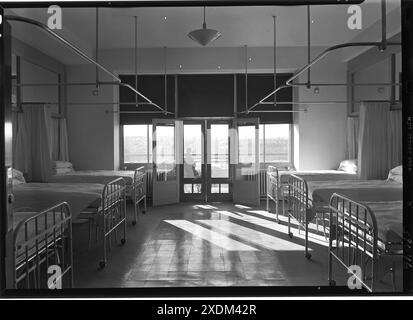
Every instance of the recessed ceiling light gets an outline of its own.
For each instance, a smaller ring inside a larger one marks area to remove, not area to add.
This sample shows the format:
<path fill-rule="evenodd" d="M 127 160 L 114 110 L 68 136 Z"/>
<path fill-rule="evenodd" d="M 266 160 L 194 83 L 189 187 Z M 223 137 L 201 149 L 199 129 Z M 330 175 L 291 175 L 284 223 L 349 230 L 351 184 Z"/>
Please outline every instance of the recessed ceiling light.
<path fill-rule="evenodd" d="M 165 15 L 164 20 L 167 20 L 167 17 Z"/>

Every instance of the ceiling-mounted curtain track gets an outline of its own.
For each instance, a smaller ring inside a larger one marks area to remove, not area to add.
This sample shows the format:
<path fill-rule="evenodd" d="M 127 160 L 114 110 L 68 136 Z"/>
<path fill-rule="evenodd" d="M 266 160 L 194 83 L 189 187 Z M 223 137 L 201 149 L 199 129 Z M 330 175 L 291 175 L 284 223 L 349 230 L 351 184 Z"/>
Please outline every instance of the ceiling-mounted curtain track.
<path fill-rule="evenodd" d="M 330 47 L 325 50 L 314 59 L 309 62 L 295 74 L 287 80 L 285 84 L 277 88 L 267 95 L 265 97 L 242 113 L 248 113 L 258 106 L 263 104 L 263 102 L 279 91 L 288 87 L 301 86 L 307 86 L 309 89 L 312 86 L 353 86 L 351 87 L 360 86 L 373 86 L 378 85 L 374 83 L 356 84 L 352 83 L 312 84 L 310 81 L 310 68 L 327 56 L 330 52 L 344 48 L 351 47 L 376 47 L 381 51 L 385 50 L 389 46 L 401 46 L 401 42 L 388 42 L 387 37 L 386 0 L 381 0 L 381 17 L 382 23 L 381 34 L 382 38 L 380 42 L 350 42 L 337 45 Z M 307 6 L 307 19 L 308 26 L 307 30 L 308 42 L 307 54 L 310 58 L 310 28 L 311 20 L 309 6 Z M 308 78 L 307 83 L 299 83 L 293 84 L 292 82 L 307 71 Z M 400 86 L 400 83 L 382 83 L 381 86 Z"/>
<path fill-rule="evenodd" d="M 108 85 L 116 85 L 125 87 L 132 91 L 150 104 L 161 110 L 165 113 L 169 114 L 170 112 L 166 111 L 137 90 L 128 84 L 122 82 L 120 78 L 102 65 L 91 58 L 80 49 L 64 38 L 50 29 L 44 24 L 32 19 L 18 16 L 11 15 L 7 15 L 3 18 L 8 21 L 13 21 L 25 23 L 36 26 L 52 36 L 64 45 L 74 51 L 78 55 L 88 62 L 94 65 L 101 70 L 116 80 L 112 82 L 99 82 L 99 85 L 103 84 Z M 92 84 L 96 86 L 96 83 Z"/>

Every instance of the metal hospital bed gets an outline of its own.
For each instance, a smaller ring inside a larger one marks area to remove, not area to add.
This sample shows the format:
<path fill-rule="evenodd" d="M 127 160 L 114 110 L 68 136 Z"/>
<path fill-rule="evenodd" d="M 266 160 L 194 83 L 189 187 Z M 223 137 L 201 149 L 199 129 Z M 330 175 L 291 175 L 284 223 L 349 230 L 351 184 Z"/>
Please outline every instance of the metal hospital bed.
<path fill-rule="evenodd" d="M 299 229 L 304 228 L 305 232 L 305 255 L 307 259 L 311 259 L 311 255 L 308 251 L 308 243 L 309 223 L 316 219 L 317 230 L 320 218 L 322 220 L 324 235 L 326 238 L 326 224 L 329 219 L 329 200 L 334 193 L 339 193 L 356 201 L 368 201 L 372 202 L 383 201 L 398 201 L 402 199 L 402 185 L 384 180 L 348 180 L 326 181 L 311 181 L 307 182 L 304 178 L 293 174 L 289 177 L 288 184 L 288 232 L 290 237 L 292 237 L 290 230 L 290 221 L 293 217 L 298 223 Z"/>
<path fill-rule="evenodd" d="M 57 275 L 57 281 L 66 287 L 73 288 L 72 243 L 72 237 L 71 212 L 70 207 L 65 201 L 52 207 L 38 213 L 34 212 L 17 212 L 13 213 L 13 218 L 15 226 L 13 231 L 14 253 L 13 283 L 15 289 L 34 289 L 49 288 L 54 284 L 48 284 L 49 267 L 54 266 L 60 268 L 60 275 Z"/>
<path fill-rule="evenodd" d="M 51 182 L 56 183 L 94 183 L 105 184 L 117 178 L 123 178 L 125 181 L 127 199 L 131 199 L 134 205 L 134 219 L 131 223 L 136 226 L 138 214 L 140 211 L 140 202 L 144 201 L 144 206 L 142 213 L 146 213 L 146 172 L 143 166 L 131 171 L 96 170 L 78 171 L 59 175 L 55 175 L 51 178 Z"/>
<path fill-rule="evenodd" d="M 285 216 L 285 202 L 288 196 L 288 189 L 289 177 L 293 174 L 302 178 L 308 181 L 322 181 L 345 180 L 352 180 L 357 179 L 357 174 L 338 170 L 312 170 L 302 171 L 288 170 L 284 165 L 282 168 L 275 166 L 268 166 L 267 173 L 267 192 L 266 196 L 267 200 L 267 211 L 270 211 L 270 200 L 275 203 L 276 216 L 277 220 L 280 212 L 279 201 L 282 201 L 282 212 Z"/>
<path fill-rule="evenodd" d="M 366 203 L 358 202 L 339 194 L 335 193 L 331 196 L 329 207 L 329 234 L 328 277 L 330 286 L 337 284 L 333 279 L 333 261 L 336 261 L 345 268 L 348 273 L 352 274 L 362 286 L 370 292 L 376 291 L 379 275 L 380 259 L 384 257 L 402 257 L 403 252 L 402 219 L 402 201 L 376 202 L 370 202 Z M 395 278 L 395 266 L 390 269 L 392 279 L 393 291 L 396 287 Z M 355 265 L 360 272 L 356 272 Z"/>

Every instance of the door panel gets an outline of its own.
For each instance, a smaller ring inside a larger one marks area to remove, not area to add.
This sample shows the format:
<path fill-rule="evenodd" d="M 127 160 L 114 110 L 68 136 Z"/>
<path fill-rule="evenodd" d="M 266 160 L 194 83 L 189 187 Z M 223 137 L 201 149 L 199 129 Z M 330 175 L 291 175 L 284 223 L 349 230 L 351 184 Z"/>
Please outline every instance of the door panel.
<path fill-rule="evenodd" d="M 162 119 L 154 119 L 153 124 L 153 205 L 156 206 L 177 203 L 179 200 L 179 166 L 177 165 L 180 161 L 180 154 L 181 144 L 177 138 L 180 136 L 179 132 L 181 129 L 180 122 L 176 120 Z"/>
<path fill-rule="evenodd" d="M 205 200 L 205 179 L 206 175 L 205 160 L 205 143 L 204 141 L 205 121 L 183 121 L 183 162 L 181 166 L 181 198 L 183 201 L 188 200 L 196 200 L 200 201 Z"/>
<path fill-rule="evenodd" d="M 258 119 L 238 119 L 234 121 L 233 134 L 231 134 L 232 144 L 232 161 L 234 173 L 233 174 L 233 199 L 234 203 L 249 205 L 258 206 L 260 202 L 259 191 L 259 124 Z"/>
<path fill-rule="evenodd" d="M 230 160 L 230 141 L 229 137 L 230 131 L 230 123 L 227 121 L 208 121 L 207 126 L 207 164 L 208 162 L 207 171 L 207 189 L 208 193 L 207 197 L 208 201 L 218 201 L 231 200 L 232 196 Z"/>

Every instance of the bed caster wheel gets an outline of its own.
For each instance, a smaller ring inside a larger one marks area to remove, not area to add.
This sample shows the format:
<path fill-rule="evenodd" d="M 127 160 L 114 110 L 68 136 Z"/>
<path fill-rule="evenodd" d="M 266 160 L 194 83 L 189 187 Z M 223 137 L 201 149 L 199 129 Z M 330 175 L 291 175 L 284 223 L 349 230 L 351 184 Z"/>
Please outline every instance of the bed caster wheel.
<path fill-rule="evenodd" d="M 310 260 L 312 256 L 310 253 L 306 253 L 305 256 L 307 260 Z"/>
<path fill-rule="evenodd" d="M 336 286 L 336 281 L 334 280 L 329 280 L 329 286 Z"/>
<path fill-rule="evenodd" d="M 137 223 L 137 221 L 132 221 L 132 225 L 135 226 Z"/>
<path fill-rule="evenodd" d="M 293 238 L 293 233 L 291 232 L 288 234 L 290 238 Z"/>
<path fill-rule="evenodd" d="M 106 267 L 106 262 L 104 261 L 100 261 L 99 263 L 99 267 L 102 269 Z"/>
<path fill-rule="evenodd" d="M 126 239 L 122 238 L 121 240 L 121 244 L 124 245 L 126 243 Z"/>

